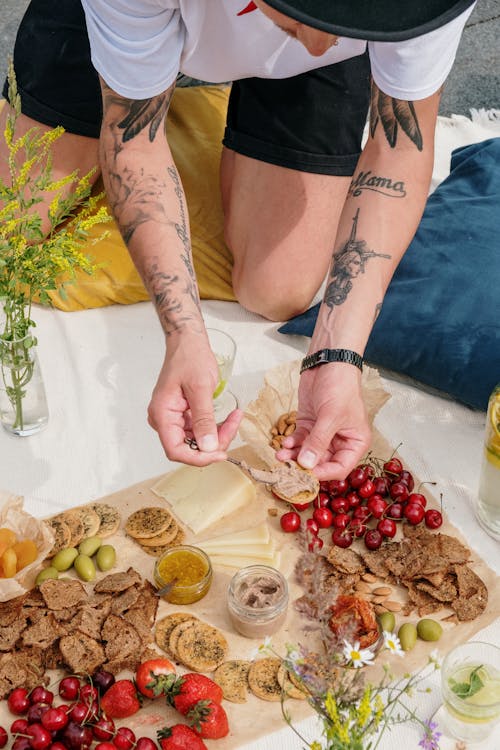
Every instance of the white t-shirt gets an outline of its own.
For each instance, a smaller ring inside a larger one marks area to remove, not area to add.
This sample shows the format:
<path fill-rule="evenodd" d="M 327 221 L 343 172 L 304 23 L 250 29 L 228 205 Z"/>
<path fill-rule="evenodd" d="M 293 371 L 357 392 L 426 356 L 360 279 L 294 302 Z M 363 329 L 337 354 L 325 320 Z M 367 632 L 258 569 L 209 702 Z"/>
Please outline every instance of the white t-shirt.
<path fill-rule="evenodd" d="M 212 83 L 231 81 L 247 77 L 284 78 L 360 55 L 366 50 L 367 41 L 343 38 L 320 57 L 310 55 L 302 44 L 277 27 L 258 9 L 238 15 L 248 5 L 247 0 L 81 0 L 85 10 L 93 65 L 109 86 L 122 96 L 133 99 L 149 98 L 162 92 L 174 82 L 178 72 Z M 440 88 L 451 69 L 464 25 L 472 10 L 472 6 L 461 15 L 441 28 L 411 40 L 397 43 L 368 42 L 372 73 L 377 86 L 385 93 L 398 99 L 417 100 L 429 96 Z"/>

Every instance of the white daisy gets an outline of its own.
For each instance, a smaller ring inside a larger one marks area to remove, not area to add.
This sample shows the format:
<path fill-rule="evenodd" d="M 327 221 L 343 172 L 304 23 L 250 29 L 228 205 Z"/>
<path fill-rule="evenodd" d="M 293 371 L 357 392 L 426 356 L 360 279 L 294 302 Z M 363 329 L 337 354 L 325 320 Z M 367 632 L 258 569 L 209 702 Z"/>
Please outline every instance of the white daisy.
<path fill-rule="evenodd" d="M 261 654 L 272 650 L 272 640 L 270 636 L 266 636 L 263 643 L 262 643 L 257 647 L 252 650 L 249 655 L 249 659 L 252 661 L 258 658 Z"/>
<path fill-rule="evenodd" d="M 388 650 L 395 654 L 399 656 L 403 656 L 405 655 L 403 650 L 399 639 L 396 634 L 387 631 L 383 631 L 384 645 Z"/>
<path fill-rule="evenodd" d="M 361 649 L 358 641 L 351 645 L 347 640 L 344 640 L 344 645 L 343 654 L 349 664 L 356 668 L 371 664 L 371 663 L 374 658 L 374 654 L 368 649 Z"/>

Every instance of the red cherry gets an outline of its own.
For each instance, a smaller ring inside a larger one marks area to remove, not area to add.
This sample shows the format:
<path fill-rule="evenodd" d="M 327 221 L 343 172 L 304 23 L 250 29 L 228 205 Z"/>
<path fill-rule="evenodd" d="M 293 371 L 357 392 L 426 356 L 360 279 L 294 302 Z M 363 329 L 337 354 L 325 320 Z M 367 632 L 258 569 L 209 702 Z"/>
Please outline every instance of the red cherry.
<path fill-rule="evenodd" d="M 397 502 L 390 504 L 387 508 L 385 513 L 385 517 L 396 520 L 401 520 L 403 517 L 403 504 Z"/>
<path fill-rule="evenodd" d="M 148 737 L 140 737 L 137 741 L 135 750 L 158 750 L 157 746 L 153 740 Z"/>
<path fill-rule="evenodd" d="M 306 521 L 306 531 L 315 536 L 318 534 L 319 528 L 318 524 L 314 518 L 308 518 Z"/>
<path fill-rule="evenodd" d="M 290 503 L 290 504 L 296 511 L 301 512 L 305 510 L 310 507 L 312 503 L 311 502 L 307 502 L 305 503 Z"/>
<path fill-rule="evenodd" d="M 16 715 L 21 715 L 26 713 L 30 705 L 30 700 L 28 696 L 28 691 L 24 688 L 15 688 L 8 696 L 7 702 L 10 712 Z"/>
<path fill-rule="evenodd" d="M 425 513 L 424 507 L 419 503 L 413 503 L 407 505 L 404 509 L 404 516 L 408 521 L 412 525 L 418 525 L 424 519 Z"/>
<path fill-rule="evenodd" d="M 359 488 L 366 481 L 367 477 L 367 473 L 362 467 L 358 466 L 353 469 L 348 475 L 347 480 L 350 486 L 355 489 Z"/>
<path fill-rule="evenodd" d="M 314 500 L 313 505 L 315 509 L 328 507 L 330 502 L 330 495 L 326 492 L 320 491 Z"/>
<path fill-rule="evenodd" d="M 375 469 L 373 465 L 365 463 L 366 464 L 361 464 L 361 468 L 365 471 L 367 480 L 368 479 L 373 479 L 375 475 Z"/>
<path fill-rule="evenodd" d="M 334 497 L 344 494 L 347 490 L 349 486 L 348 481 L 345 479 L 339 480 L 335 479 L 330 481 L 328 485 L 328 490 L 331 496 Z"/>
<path fill-rule="evenodd" d="M 49 750 L 67 750 L 65 746 L 62 742 L 56 741 L 49 746 Z"/>
<path fill-rule="evenodd" d="M 328 528 L 332 526 L 334 516 L 331 510 L 326 507 L 321 508 L 316 508 L 313 512 L 313 518 L 319 528 Z"/>
<path fill-rule="evenodd" d="M 32 723 L 34 724 L 29 724 L 26 730 L 26 734 L 28 738 L 30 746 L 34 750 L 46 750 L 52 742 L 52 733 L 49 731 L 39 723 Z"/>
<path fill-rule="evenodd" d="M 417 503 L 421 504 L 425 509 L 427 502 L 426 498 L 423 494 L 419 493 L 412 493 L 407 497 L 408 504 Z"/>
<path fill-rule="evenodd" d="M 350 506 L 350 501 L 345 497 L 334 497 L 330 502 L 330 509 L 335 513 L 344 513 L 349 510 Z"/>
<path fill-rule="evenodd" d="M 335 528 L 342 529 L 348 527 L 352 522 L 350 515 L 344 513 L 342 514 L 338 514 L 334 516 L 333 515 L 332 524 Z"/>
<path fill-rule="evenodd" d="M 89 707 L 83 703 L 79 702 L 73 704 L 69 710 L 68 715 L 72 722 L 82 726 L 90 717 L 91 712 Z"/>
<path fill-rule="evenodd" d="M 397 527 L 395 521 L 391 519 L 386 517 L 378 521 L 377 528 L 378 530 L 383 536 L 393 538 L 396 534 Z"/>
<path fill-rule="evenodd" d="M 17 719 L 12 722 L 10 729 L 11 734 L 25 734 L 29 722 L 25 719 Z"/>
<path fill-rule="evenodd" d="M 332 541 L 337 547 L 347 548 L 351 546 L 353 539 L 351 532 L 347 529 L 343 529 L 335 528 L 332 534 Z"/>
<path fill-rule="evenodd" d="M 347 501 L 348 500 L 350 509 L 358 507 L 361 504 L 362 500 L 360 496 L 353 490 L 349 492 L 348 492 L 346 496 Z"/>
<path fill-rule="evenodd" d="M 396 481 L 391 484 L 389 491 L 390 496 L 393 500 L 397 500 L 403 502 L 408 498 L 410 493 L 406 484 L 402 482 Z"/>
<path fill-rule="evenodd" d="M 297 512 L 293 511 L 288 511 L 281 516 L 280 521 L 281 528 L 288 533 L 292 533 L 297 532 L 300 527 L 301 523 L 300 517 Z"/>
<path fill-rule="evenodd" d="M 120 727 L 117 731 L 112 741 L 112 742 L 118 750 L 130 750 L 134 746 L 136 737 L 134 732 L 130 728 L 126 727 Z"/>
<path fill-rule="evenodd" d="M 320 550 L 323 546 L 323 540 L 318 536 L 313 535 L 310 539 L 309 543 L 308 544 L 308 550 L 309 552 L 313 552 L 317 550 Z"/>
<path fill-rule="evenodd" d="M 31 746 L 28 737 L 24 736 L 17 736 L 14 740 L 12 746 L 12 750 L 30 750 Z"/>
<path fill-rule="evenodd" d="M 36 686 L 31 692 L 29 696 L 31 703 L 45 703 L 50 705 L 53 703 L 54 695 L 51 691 L 42 686 Z"/>
<path fill-rule="evenodd" d="M 8 741 L 8 734 L 6 730 L 1 726 L 0 727 L 0 748 L 4 748 Z"/>
<path fill-rule="evenodd" d="M 353 517 L 360 520 L 364 522 L 369 518 L 371 514 L 369 510 L 366 506 L 359 506 L 354 509 L 352 513 Z"/>
<path fill-rule="evenodd" d="M 410 493 L 413 490 L 414 486 L 414 479 L 412 474 L 408 471 L 404 469 L 400 472 L 399 478 L 399 482 L 400 481 L 404 482 L 407 486 Z"/>
<path fill-rule="evenodd" d="M 80 682 L 78 678 L 74 676 L 69 676 L 62 679 L 59 684 L 58 691 L 61 698 L 72 701 L 76 699 L 79 693 L 80 686 Z"/>
<path fill-rule="evenodd" d="M 82 726 L 72 721 L 71 720 L 62 731 L 61 736 L 61 741 L 68 750 L 82 750 L 85 748 L 89 748 L 93 740 L 93 734 L 91 728 L 88 726 Z"/>
<path fill-rule="evenodd" d="M 372 481 L 374 486 L 375 493 L 379 494 L 383 497 L 389 494 L 389 490 L 390 482 L 388 478 L 384 476 L 375 477 Z"/>
<path fill-rule="evenodd" d="M 366 548 L 372 551 L 378 549 L 381 545 L 383 541 L 383 536 L 378 529 L 371 529 L 366 532 L 364 537 L 364 541 Z"/>
<path fill-rule="evenodd" d="M 425 525 L 430 529 L 437 529 L 442 525 L 443 521 L 442 513 L 436 509 L 428 509 L 425 513 Z"/>
<path fill-rule="evenodd" d="M 371 497 L 368 501 L 366 506 L 372 516 L 376 518 L 382 518 L 389 504 L 382 498 Z"/>
<path fill-rule="evenodd" d="M 111 740 L 115 733 L 115 724 L 113 720 L 102 715 L 93 726 L 92 729 L 95 739 L 102 741 Z"/>
<path fill-rule="evenodd" d="M 43 715 L 50 707 L 50 704 L 41 703 L 35 703 L 29 707 L 27 714 L 27 720 L 29 724 L 40 722 Z"/>
<path fill-rule="evenodd" d="M 69 719 L 66 711 L 62 706 L 56 707 L 51 706 L 45 711 L 41 717 L 41 722 L 44 727 L 51 732 L 60 730 L 68 723 Z"/>
<path fill-rule="evenodd" d="M 94 750 L 116 750 L 116 746 L 111 742 L 107 741 L 101 741 L 95 746 Z"/>
<path fill-rule="evenodd" d="M 358 488 L 358 493 L 361 497 L 366 499 L 374 494 L 375 488 L 373 483 L 369 478 Z"/>
<path fill-rule="evenodd" d="M 80 688 L 79 695 L 80 701 L 88 705 L 99 698 L 99 692 L 97 688 L 92 684 L 85 684 Z"/>
<path fill-rule="evenodd" d="M 351 522 L 350 526 L 350 530 L 351 530 L 355 537 L 360 538 L 364 536 L 367 530 L 366 524 L 360 519 L 354 518 Z"/>

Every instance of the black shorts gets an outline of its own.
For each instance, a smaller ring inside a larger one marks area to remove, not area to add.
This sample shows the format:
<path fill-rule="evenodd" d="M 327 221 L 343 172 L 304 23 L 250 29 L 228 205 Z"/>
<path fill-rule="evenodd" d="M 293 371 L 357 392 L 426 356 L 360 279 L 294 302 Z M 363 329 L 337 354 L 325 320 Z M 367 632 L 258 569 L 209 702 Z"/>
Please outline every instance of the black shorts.
<path fill-rule="evenodd" d="M 243 79 L 232 84 L 223 145 L 244 155 L 266 162 L 306 172 L 347 176 L 353 173 L 361 148 L 361 138 L 368 111 L 370 76 L 368 55 L 364 54 L 346 61 L 286 79 Z M 32 0 L 21 22 L 14 47 L 14 65 L 24 114 L 48 126 L 62 125 L 68 132 L 91 137 L 99 137 L 102 114 L 101 93 L 97 74 L 91 63 L 84 13 L 79 0 Z M 8 98 L 7 86 L 2 93 Z"/>

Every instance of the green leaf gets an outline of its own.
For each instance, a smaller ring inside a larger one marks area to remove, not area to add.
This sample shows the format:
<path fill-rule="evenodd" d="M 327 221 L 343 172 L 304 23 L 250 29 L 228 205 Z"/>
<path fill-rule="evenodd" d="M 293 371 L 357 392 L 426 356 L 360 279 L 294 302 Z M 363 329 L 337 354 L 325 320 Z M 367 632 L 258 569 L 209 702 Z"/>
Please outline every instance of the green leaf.
<path fill-rule="evenodd" d="M 451 678 L 448 680 L 452 691 L 460 698 L 465 699 L 474 695 L 482 688 L 484 684 L 478 674 L 479 670 L 484 666 L 480 665 L 471 671 L 468 682 L 458 682 Z"/>

